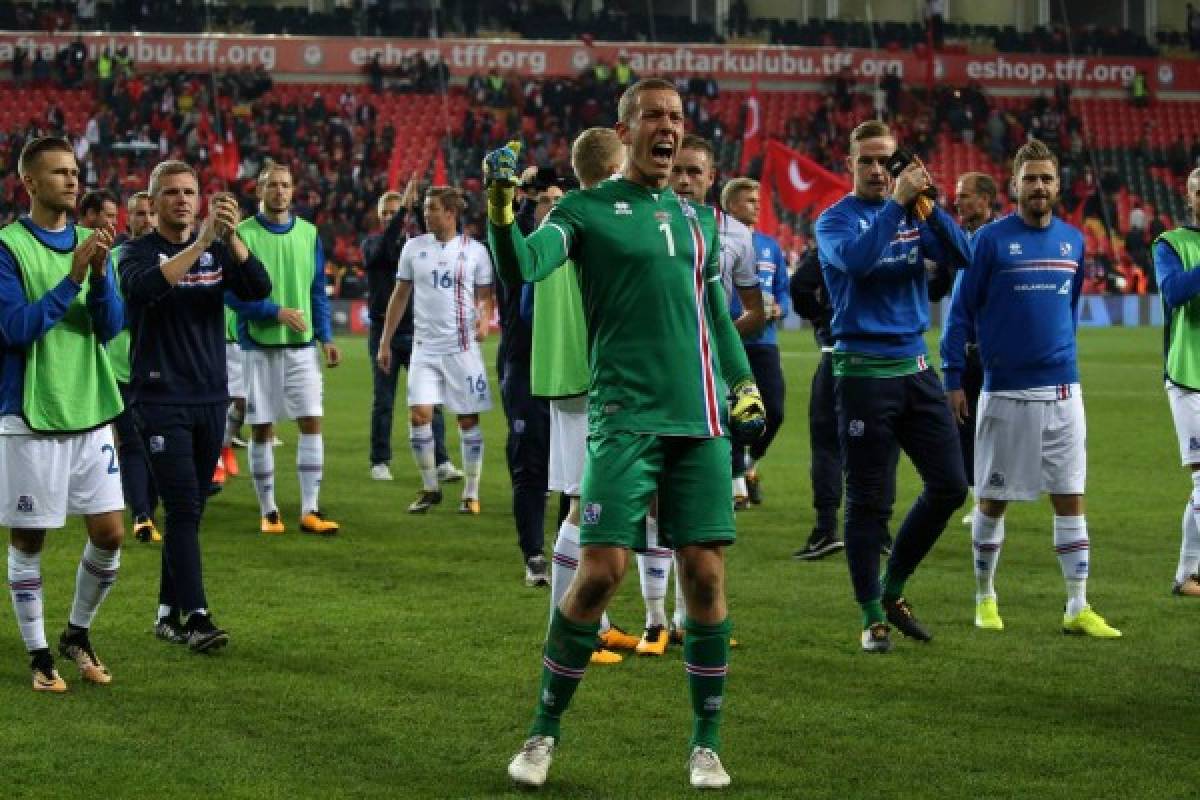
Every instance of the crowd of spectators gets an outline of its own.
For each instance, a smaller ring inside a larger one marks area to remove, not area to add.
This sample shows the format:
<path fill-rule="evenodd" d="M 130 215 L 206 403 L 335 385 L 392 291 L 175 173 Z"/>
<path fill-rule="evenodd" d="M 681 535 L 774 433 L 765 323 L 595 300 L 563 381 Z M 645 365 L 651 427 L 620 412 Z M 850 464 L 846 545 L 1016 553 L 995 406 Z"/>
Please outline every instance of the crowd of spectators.
<path fill-rule="evenodd" d="M 50 72 L 13 68 L 14 80 L 95 87 L 95 104 L 81 130 L 67 130 L 64 111 L 54 103 L 19 131 L 0 132 L 0 163 L 7 167 L 0 207 L 0 222 L 9 220 L 24 203 L 14 165 L 22 143 L 32 136 L 59 132 L 73 141 L 86 188 L 105 188 L 122 197 L 143 186 L 148 167 L 162 158 L 181 158 L 198 165 L 205 193 L 229 186 L 252 209 L 254 179 L 267 156 L 292 163 L 297 182 L 297 212 L 318 226 L 339 291 L 351 296 L 360 290 L 358 238 L 375 227 L 374 201 L 386 187 L 392 128 L 378 123 L 378 92 L 438 92 L 447 79 L 443 66 L 418 55 L 391 72 L 374 62 L 367 69 L 373 94 L 347 90 L 337 97 L 314 95 L 306 102 L 279 99 L 269 74 L 261 68 L 215 73 L 168 72 L 139 75 L 124 53 L 104 51 L 96 64 L 77 57 L 81 48 L 67 47 Z M 939 87 L 931 94 L 905 87 L 897 75 L 887 75 L 878 86 L 859 87 L 847 71 L 831 78 L 814 109 L 786 120 L 783 142 L 834 172 L 845 172 L 845 142 L 852 125 L 876 111 L 886 117 L 906 146 L 929 161 L 941 135 L 979 146 L 1003 173 L 1005 158 L 1030 136 L 1045 140 L 1062 159 L 1063 212 L 1077 220 L 1103 220 L 1102 234 L 1120 233 L 1120 246 L 1094 255 L 1098 267 L 1093 289 L 1103 284 L 1111 290 L 1153 289 L 1148 246 L 1163 223 L 1159 214 L 1140 206 L 1127 222 L 1113 217 L 1121 180 L 1112 169 L 1096 169 L 1088 153 L 1082 122 L 1072 111 L 1070 88 L 1064 84 L 1020 108 L 996 105 L 978 85 Z M 468 101 L 455 136 L 442 142 L 452 176 L 468 189 L 467 230 L 476 236 L 484 232 L 479 168 L 484 152 L 515 136 L 521 138 L 532 161 L 570 175 L 569 144 L 584 127 L 612 124 L 617 96 L 638 77 L 624 60 L 613 63 L 599 61 L 572 79 L 520 80 L 494 71 L 471 76 L 464 86 Z M 691 129 L 714 142 L 719 159 L 718 186 L 736 173 L 742 120 L 721 117 L 719 84 L 709 76 L 676 77 Z M 1182 176 L 1200 157 L 1200 142 L 1189 145 L 1181 139 L 1167 150 L 1146 157 Z M 811 218 L 780 211 L 783 221 L 797 234 L 793 257 L 811 231 Z M 1126 267 L 1141 268 L 1142 276 L 1126 273 Z"/>
<path fill-rule="evenodd" d="M 607 0 L 598 11 L 580 0 L 565 4 L 557 0 L 443 0 L 435 13 L 427 2 L 372 0 L 332 13 L 312 11 L 305 7 L 194 0 L 116 0 L 99 15 L 96 0 L 54 0 L 50 2 L 0 3 L 0 30 L 90 30 L 325 35 L 368 35 L 394 37 L 469 36 L 510 32 L 531 39 L 573 39 L 581 37 L 606 41 L 723 42 L 711 18 L 692 22 L 686 14 L 648 14 L 647 5 L 633 0 Z M 832 19 L 789 20 L 752 16 L 745 0 L 734 0 L 725 26 L 730 36 L 787 45 L 908 49 L 921 46 L 929 39 L 929 28 L 924 19 L 907 22 Z M 999 51 L 1120 56 L 1154 56 L 1159 51 L 1144 36 L 1125 28 L 1107 28 L 1094 25 L 1039 27 L 1022 33 L 1013 26 L 971 25 L 945 21 L 938 38 L 988 44 Z M 1200 42 L 1200 19 L 1189 13 L 1189 31 L 1160 33 L 1157 41 L 1165 46 Z"/>

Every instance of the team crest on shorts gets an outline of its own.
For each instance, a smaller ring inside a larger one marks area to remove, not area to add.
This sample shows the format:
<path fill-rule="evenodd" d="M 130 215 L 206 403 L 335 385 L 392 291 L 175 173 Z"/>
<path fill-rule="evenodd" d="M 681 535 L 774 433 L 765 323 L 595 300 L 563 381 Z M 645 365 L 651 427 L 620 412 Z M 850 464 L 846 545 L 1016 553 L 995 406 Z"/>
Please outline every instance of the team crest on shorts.
<path fill-rule="evenodd" d="M 582 520 L 584 524 L 593 525 L 598 524 L 602 510 L 602 506 L 598 503 L 590 502 L 584 505 L 582 513 Z"/>
<path fill-rule="evenodd" d="M 20 495 L 16 504 L 16 512 L 30 514 L 34 512 L 35 508 L 34 498 L 29 495 Z"/>
<path fill-rule="evenodd" d="M 988 486 L 991 488 L 1004 488 L 1006 481 L 1006 479 L 1003 473 L 999 472 L 993 472 L 988 479 Z"/>
<path fill-rule="evenodd" d="M 1194 452 L 1200 450 L 1200 437 L 1193 436 L 1189 438 L 1189 450 Z"/>
<path fill-rule="evenodd" d="M 153 453 L 162 453 L 165 449 L 165 437 L 158 435 L 153 435 L 149 437 L 149 450 Z"/>
<path fill-rule="evenodd" d="M 854 419 L 850 421 L 848 425 L 848 435 L 851 437 L 862 437 L 865 432 L 865 424 L 863 420 Z"/>

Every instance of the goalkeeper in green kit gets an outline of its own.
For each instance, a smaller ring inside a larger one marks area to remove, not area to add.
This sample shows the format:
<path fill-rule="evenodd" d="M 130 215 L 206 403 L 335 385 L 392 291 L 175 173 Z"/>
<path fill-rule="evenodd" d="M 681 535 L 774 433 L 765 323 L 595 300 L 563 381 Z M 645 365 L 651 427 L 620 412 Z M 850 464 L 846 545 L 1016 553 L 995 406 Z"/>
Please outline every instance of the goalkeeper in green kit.
<path fill-rule="evenodd" d="M 569 258 L 577 266 L 587 326 L 590 366 L 588 450 L 581 487 L 580 568 L 552 618 L 545 645 L 536 716 L 527 741 L 507 767 L 511 779 L 525 786 L 542 786 L 560 736 L 559 723 L 595 648 L 600 618 L 627 570 L 630 550 L 645 548 L 645 519 L 652 497 L 658 492 L 659 539 L 676 550 L 687 605 L 684 656 L 694 715 L 688 771 L 693 788 L 723 788 L 731 782 L 717 755 L 730 632 L 724 589 L 724 548 L 735 540 L 726 397 L 733 394 L 732 424 L 750 436 L 764 427 L 764 409 L 721 290 L 717 230 L 713 209 L 684 203 L 667 184 L 685 129 L 681 98 L 669 81 L 648 78 L 630 87 L 620 98 L 616 130 L 628 153 L 623 173 L 587 190 L 568 193 L 527 240 L 513 225 L 512 199 L 517 181 L 517 144 L 490 153 L 483 164 L 488 187 L 489 241 L 499 277 L 512 285 L 544 279 Z"/>

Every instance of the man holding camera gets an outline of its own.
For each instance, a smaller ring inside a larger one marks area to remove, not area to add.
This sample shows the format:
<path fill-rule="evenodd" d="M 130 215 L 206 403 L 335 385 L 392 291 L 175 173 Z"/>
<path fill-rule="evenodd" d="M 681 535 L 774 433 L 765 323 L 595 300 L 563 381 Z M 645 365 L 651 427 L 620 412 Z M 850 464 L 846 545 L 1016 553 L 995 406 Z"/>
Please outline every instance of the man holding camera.
<path fill-rule="evenodd" d="M 966 496 L 967 486 L 954 421 L 949 412 L 940 380 L 927 362 L 923 335 L 929 324 L 925 260 L 945 265 L 969 251 L 965 237 L 952 219 L 929 199 L 932 180 L 919 160 L 903 166 L 892 131 L 881 122 L 868 120 L 851 133 L 848 161 L 855 191 L 822 213 L 815 227 L 819 256 L 833 308 L 831 328 L 836 344 L 833 356 L 838 431 L 845 459 L 846 485 L 845 544 L 855 596 L 862 609 L 862 649 L 879 654 L 891 649 L 889 623 L 909 637 L 928 642 L 932 634 L 917 620 L 903 595 L 905 585 Z M 885 536 L 894 479 L 890 457 L 897 445 L 907 453 L 923 480 L 923 490 L 899 528 L 883 581 L 879 582 L 879 547 Z"/>

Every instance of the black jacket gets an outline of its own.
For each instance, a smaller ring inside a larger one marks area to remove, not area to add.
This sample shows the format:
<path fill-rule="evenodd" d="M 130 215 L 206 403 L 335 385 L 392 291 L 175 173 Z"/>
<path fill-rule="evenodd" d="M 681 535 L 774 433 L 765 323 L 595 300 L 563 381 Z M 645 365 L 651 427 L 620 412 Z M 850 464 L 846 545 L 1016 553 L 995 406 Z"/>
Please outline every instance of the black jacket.
<path fill-rule="evenodd" d="M 211 245 L 176 286 L 169 285 L 159 266 L 197 240 L 195 232 L 184 244 L 173 244 L 154 231 L 123 245 L 118 268 L 121 290 L 126 302 L 126 318 L 130 331 L 131 391 L 135 402 L 186 404 L 228 402 L 226 371 L 224 297 L 227 290 L 244 301 L 256 301 L 268 298 L 272 288 L 267 271 L 253 255 L 240 265 L 226 246 L 218 240 Z"/>

